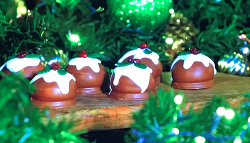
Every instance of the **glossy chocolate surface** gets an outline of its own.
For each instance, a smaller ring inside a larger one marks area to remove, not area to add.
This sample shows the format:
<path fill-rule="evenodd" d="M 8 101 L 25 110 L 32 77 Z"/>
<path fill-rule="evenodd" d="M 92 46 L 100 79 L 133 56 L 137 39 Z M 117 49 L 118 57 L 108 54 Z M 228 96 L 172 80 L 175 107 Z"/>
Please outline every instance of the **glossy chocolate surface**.
<path fill-rule="evenodd" d="M 101 88 L 104 78 L 104 77 L 106 73 L 105 67 L 103 65 L 99 64 L 100 68 L 100 71 L 97 73 L 96 73 L 89 67 L 84 67 L 80 70 L 78 70 L 77 71 L 76 66 L 69 65 L 65 68 L 65 72 L 66 71 L 71 74 L 76 78 L 77 92 L 78 92 L 77 95 L 81 95 L 96 94 L 102 93 Z"/>
<path fill-rule="evenodd" d="M 20 71 L 24 74 L 22 75 L 29 80 L 31 80 L 36 76 L 38 71 L 40 71 L 44 69 L 44 67 L 41 63 L 37 66 L 32 66 L 26 67 Z M 2 72 L 6 73 L 4 74 L 8 74 L 12 73 L 6 68 L 6 65 L 2 70 Z"/>
<path fill-rule="evenodd" d="M 200 62 L 194 62 L 192 66 L 188 69 L 184 69 L 183 66 L 183 60 L 180 60 L 174 65 L 171 72 L 173 80 L 172 82 L 172 86 L 177 89 L 198 89 L 209 88 L 213 86 L 214 84 L 213 80 L 214 76 L 214 69 L 212 65 L 211 64 L 207 67 L 206 67 Z"/>
<path fill-rule="evenodd" d="M 111 86 L 112 90 L 110 94 L 109 93 L 109 97 L 120 100 L 147 100 L 149 96 L 149 95 L 148 91 L 154 93 L 156 88 L 155 79 L 152 74 L 150 75 L 149 84 L 147 90 L 143 93 L 141 93 L 141 89 L 131 80 L 127 77 L 125 76 L 121 76 L 119 82 L 117 86 L 113 85 L 114 75 L 112 75 L 111 80 Z"/>
<path fill-rule="evenodd" d="M 36 81 L 32 84 L 36 87 L 36 89 L 35 93 L 32 94 L 31 102 L 40 108 L 45 108 L 43 107 L 49 106 L 49 108 L 53 108 L 55 109 L 60 108 L 71 107 L 75 105 L 76 103 L 76 98 L 75 100 L 77 87 L 75 81 L 71 80 L 69 83 L 69 91 L 67 94 L 63 94 L 55 81 L 50 83 L 45 82 L 43 78 L 41 78 Z"/>
<path fill-rule="evenodd" d="M 140 63 L 144 64 L 153 70 L 152 75 L 153 73 L 154 78 L 156 78 L 156 85 L 158 86 L 161 81 L 160 82 L 161 78 L 161 74 L 163 70 L 163 68 L 160 60 L 159 62 L 156 66 L 151 59 L 146 58 L 142 58 Z M 133 56 L 131 56 L 127 58 L 122 62 L 129 62 L 129 59 L 133 59 Z"/>

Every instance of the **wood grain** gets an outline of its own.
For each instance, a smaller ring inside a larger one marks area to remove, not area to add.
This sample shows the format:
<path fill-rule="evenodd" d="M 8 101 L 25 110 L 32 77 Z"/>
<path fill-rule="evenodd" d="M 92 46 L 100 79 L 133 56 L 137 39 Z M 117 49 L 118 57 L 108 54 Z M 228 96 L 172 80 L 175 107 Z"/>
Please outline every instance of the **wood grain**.
<path fill-rule="evenodd" d="M 59 109 L 50 111 L 52 117 L 66 118 L 68 120 L 72 120 L 75 124 L 72 130 L 72 132 L 83 130 L 83 129 L 94 130 L 113 129 L 128 128 L 131 123 L 133 123 L 132 117 L 132 113 L 140 109 L 145 101 L 123 101 L 115 100 L 110 98 L 105 94 L 95 95 L 81 96 L 77 97 L 77 105 L 73 107 L 69 108 Z M 217 96 L 225 97 L 231 104 L 235 106 L 240 104 L 245 98 L 240 95 L 243 93 L 250 92 L 250 77 L 242 77 L 220 73 L 215 76 L 215 86 L 209 89 L 195 90 L 176 90 L 176 88 L 174 93 L 183 92 L 188 99 L 185 112 L 193 103 L 195 110 L 200 109 L 206 103 L 216 94 L 224 94 Z M 171 84 L 170 77 L 170 73 L 162 73 L 162 82 L 160 86 L 164 91 L 168 91 L 171 89 L 170 84 Z M 47 118 L 44 118 L 45 123 Z"/>

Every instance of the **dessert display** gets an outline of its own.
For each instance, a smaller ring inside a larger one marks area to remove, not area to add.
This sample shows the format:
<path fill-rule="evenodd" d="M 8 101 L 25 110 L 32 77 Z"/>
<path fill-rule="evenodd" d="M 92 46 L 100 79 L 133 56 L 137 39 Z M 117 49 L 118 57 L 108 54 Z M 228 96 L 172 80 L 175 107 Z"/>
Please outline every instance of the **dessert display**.
<path fill-rule="evenodd" d="M 139 48 L 130 51 L 125 54 L 119 59 L 118 63 L 127 62 L 132 62 L 134 58 L 135 59 L 140 59 L 142 64 L 144 64 L 153 70 L 153 76 L 156 80 L 156 85 L 158 86 L 161 80 L 161 74 L 163 69 L 160 59 L 159 61 L 159 56 L 158 54 L 154 52 L 149 49 L 149 45 L 145 43 L 141 43 Z"/>
<path fill-rule="evenodd" d="M 198 49 L 192 47 L 191 49 L 190 47 L 190 53 L 178 56 L 173 62 L 170 69 L 171 73 L 172 86 L 177 89 L 199 89 L 210 88 L 214 85 L 214 81 L 213 78 L 217 71 L 216 71 L 214 62 L 208 57 L 203 54 L 199 53 Z"/>
<path fill-rule="evenodd" d="M 140 59 L 134 59 L 132 63 L 126 62 L 116 64 L 117 67 L 115 68 L 113 73 L 111 77 L 111 81 L 109 97 L 120 100 L 146 100 L 150 97 L 148 91 L 152 91 L 154 95 L 156 86 L 155 79 L 152 73 L 152 69 L 141 63 Z"/>
<path fill-rule="evenodd" d="M 31 82 L 35 86 L 36 90 L 33 94 L 32 92 L 31 101 L 32 103 L 40 108 L 43 108 L 47 106 L 50 108 L 56 109 L 60 108 L 71 107 L 75 105 L 76 103 L 76 98 L 75 100 L 77 87 L 76 85 L 74 76 L 62 69 L 60 69 L 60 65 L 57 63 L 53 63 L 50 68 L 48 65 L 44 70 L 39 72 L 31 81 L 30 84 Z"/>
<path fill-rule="evenodd" d="M 100 60 L 95 58 L 88 57 L 86 52 L 87 51 L 83 50 L 78 54 L 78 57 L 71 59 L 68 64 L 64 71 L 66 71 L 72 74 L 76 79 L 77 91 L 77 95 L 83 95 L 98 94 L 102 93 L 101 88 L 104 78 L 106 71 L 104 66 L 102 65 Z"/>
<path fill-rule="evenodd" d="M 26 52 L 20 52 L 17 56 L 16 58 L 11 59 L 5 63 L 5 64 L 0 67 L 0 71 L 4 72 L 6 74 L 22 72 L 24 77 L 30 80 L 36 75 L 38 71 L 40 71 L 44 69 L 44 67 L 41 62 L 40 57 L 40 55 L 34 54 L 29 54 Z"/>

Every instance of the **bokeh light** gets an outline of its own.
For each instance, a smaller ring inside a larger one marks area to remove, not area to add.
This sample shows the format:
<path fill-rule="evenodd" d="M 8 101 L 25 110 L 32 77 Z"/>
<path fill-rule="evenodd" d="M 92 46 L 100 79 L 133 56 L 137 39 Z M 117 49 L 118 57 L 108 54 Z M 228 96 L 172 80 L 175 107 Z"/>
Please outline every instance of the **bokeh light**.
<path fill-rule="evenodd" d="M 117 19 L 119 19 L 127 23 L 127 24 L 131 24 L 131 27 L 134 28 L 142 27 L 144 31 L 150 32 L 151 31 L 158 27 L 162 22 L 166 20 L 168 16 L 170 16 L 173 11 L 172 7 L 172 0 L 109 0 L 107 1 L 109 10 L 112 12 L 113 16 Z"/>

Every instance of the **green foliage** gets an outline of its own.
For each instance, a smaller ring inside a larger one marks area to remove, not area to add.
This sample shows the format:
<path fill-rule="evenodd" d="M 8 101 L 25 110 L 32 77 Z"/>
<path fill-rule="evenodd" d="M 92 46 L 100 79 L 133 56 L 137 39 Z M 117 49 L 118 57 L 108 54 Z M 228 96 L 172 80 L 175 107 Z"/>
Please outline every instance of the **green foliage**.
<path fill-rule="evenodd" d="M 248 33 L 250 32 L 250 29 L 247 27 L 245 27 L 250 14 L 249 10 L 250 2 L 246 0 L 204 0 L 206 1 L 198 0 L 188 0 L 184 2 L 180 0 L 175 4 L 175 10 L 180 12 L 184 14 L 187 18 L 192 20 L 194 24 L 199 30 L 199 35 L 195 42 L 192 45 L 202 50 L 206 51 L 211 56 L 217 55 L 222 56 L 227 53 L 239 50 L 237 45 L 238 35 L 243 32 Z"/>
<path fill-rule="evenodd" d="M 26 57 L 24 58 L 38 58 L 38 60 L 41 56 L 37 54 L 29 54 L 24 56 Z"/>
<path fill-rule="evenodd" d="M 134 63 L 135 66 L 141 69 L 146 69 L 148 67 L 144 64 L 140 63 Z"/>
<path fill-rule="evenodd" d="M 142 51 L 146 54 L 151 54 L 153 52 L 151 51 L 152 50 L 146 49 Z"/>
<path fill-rule="evenodd" d="M 38 71 L 38 74 L 43 74 L 49 72 L 51 70 L 50 66 L 46 66 L 42 71 Z"/>
<path fill-rule="evenodd" d="M 49 47 L 58 47 L 64 51 L 66 55 L 71 51 L 78 51 L 85 49 L 89 54 L 93 54 L 101 60 L 116 61 L 125 53 L 129 50 L 127 47 L 138 47 L 141 42 L 146 42 L 151 45 L 150 49 L 160 54 L 163 64 L 168 59 L 163 56 L 164 52 L 162 52 L 157 48 L 164 46 L 164 40 L 161 35 L 161 34 L 166 22 L 161 25 L 160 28 L 151 33 L 147 33 L 143 32 L 143 28 L 134 29 L 130 29 L 129 25 L 121 21 L 117 21 L 113 19 L 108 8 L 103 11 L 96 9 L 96 12 L 91 11 L 95 8 L 90 5 L 92 5 L 88 0 L 84 1 L 70 1 L 66 3 L 62 0 L 45 0 L 46 4 L 40 7 L 36 7 L 32 10 L 34 11 L 33 20 L 28 20 L 29 17 L 22 17 L 22 19 L 16 19 L 16 9 L 2 9 L 7 6 L 7 2 L 0 5 L 2 11 L 0 18 L 1 32 L 0 37 L 1 49 L 0 51 L 2 54 L 0 58 L 0 63 L 4 63 L 10 56 L 14 55 L 19 51 L 27 51 L 30 53 L 37 53 L 41 49 Z M 77 35 L 80 37 L 80 41 L 76 45 L 67 38 L 71 34 Z M 13 16 L 6 16 L 10 10 Z M 14 22 L 9 23 L 10 19 Z"/>
<path fill-rule="evenodd" d="M 66 75 L 68 73 L 66 71 L 62 69 L 58 69 L 57 71 L 59 75 Z"/>
<path fill-rule="evenodd" d="M 177 97 L 182 95 L 181 93 L 175 94 L 172 89 L 170 92 L 163 92 L 161 88 L 157 93 L 157 96 L 150 96 L 149 100 L 145 104 L 143 108 L 137 112 L 133 114 L 133 118 L 135 122 L 131 126 L 132 130 L 126 135 L 125 140 L 127 143 L 138 142 L 148 143 L 151 142 L 168 143 L 185 142 L 194 143 L 196 138 L 200 136 L 200 137 L 205 138 L 206 143 L 217 143 L 222 141 L 226 143 L 230 143 L 237 139 L 241 139 L 243 142 L 247 142 L 250 140 L 249 136 L 250 132 L 248 129 L 249 124 L 248 119 L 250 115 L 249 111 L 250 109 L 249 105 L 249 101 L 247 101 L 240 106 L 235 108 L 230 105 L 224 98 L 219 98 L 223 96 L 216 95 L 201 111 L 194 113 L 192 107 L 189 110 L 188 114 L 184 116 L 181 114 L 181 109 L 185 108 L 185 100 L 178 104 Z M 218 110 L 221 106 L 224 110 L 219 116 Z M 229 113 L 229 110 L 233 111 L 233 113 Z"/>
<path fill-rule="evenodd" d="M 51 119 L 49 116 L 49 112 L 45 109 L 41 111 L 36 107 L 32 105 L 30 101 L 29 94 L 35 90 L 34 86 L 26 79 L 21 74 L 13 74 L 5 76 L 0 82 L 1 89 L 0 92 L 0 112 L 1 116 L 0 121 L 0 138 L 1 142 L 18 143 L 48 142 L 52 143 L 61 142 L 66 142 L 87 143 L 88 141 L 72 134 L 68 130 L 74 125 L 70 122 L 67 122 L 64 120 Z M 43 119 L 44 117 L 48 118 Z"/>
<path fill-rule="evenodd" d="M 124 62 L 122 63 L 116 63 L 115 65 L 118 67 L 123 67 L 133 64 L 129 62 Z"/>

